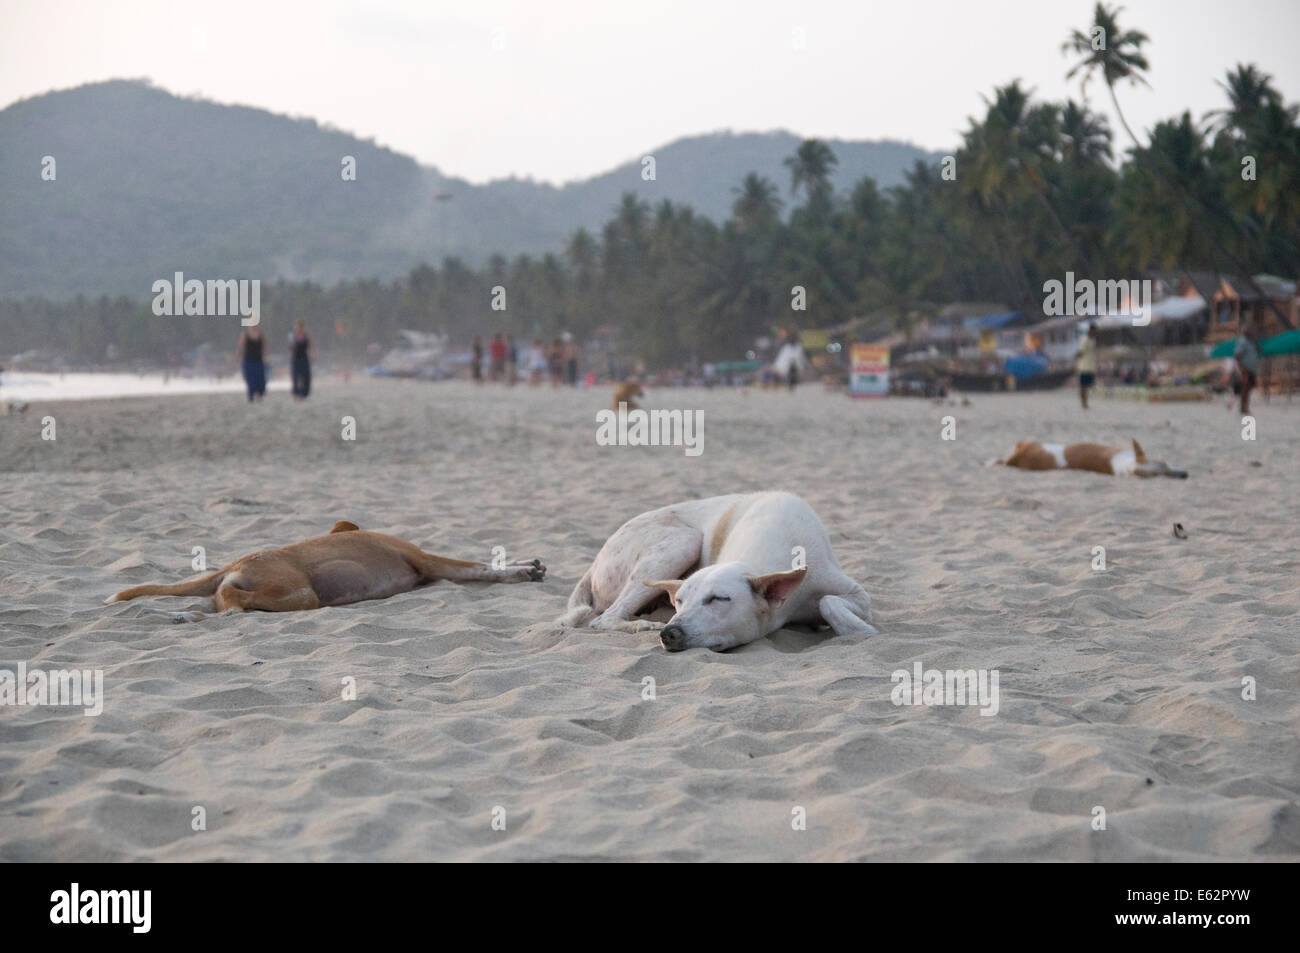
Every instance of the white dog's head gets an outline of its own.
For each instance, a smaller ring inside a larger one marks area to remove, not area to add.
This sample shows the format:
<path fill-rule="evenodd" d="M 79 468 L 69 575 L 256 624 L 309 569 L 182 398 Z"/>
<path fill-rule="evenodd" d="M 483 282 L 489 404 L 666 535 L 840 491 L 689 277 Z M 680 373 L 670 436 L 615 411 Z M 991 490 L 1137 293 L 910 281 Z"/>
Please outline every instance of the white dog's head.
<path fill-rule="evenodd" d="M 783 603 L 805 578 L 806 568 L 755 576 L 743 563 L 729 563 L 704 567 L 684 580 L 647 581 L 644 585 L 666 590 L 676 611 L 660 633 L 662 643 L 668 651 L 680 651 L 688 648 L 703 647 L 716 651 L 722 651 L 762 638 L 772 631 L 772 611 Z"/>

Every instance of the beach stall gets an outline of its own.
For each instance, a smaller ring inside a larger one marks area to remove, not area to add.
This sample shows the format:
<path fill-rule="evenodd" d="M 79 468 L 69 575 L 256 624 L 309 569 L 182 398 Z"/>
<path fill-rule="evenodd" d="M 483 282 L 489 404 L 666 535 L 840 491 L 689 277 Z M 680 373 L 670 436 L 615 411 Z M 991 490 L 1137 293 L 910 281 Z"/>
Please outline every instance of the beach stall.
<path fill-rule="evenodd" d="M 1291 393 L 1300 388 L 1300 329 L 1291 329 L 1259 343 L 1260 356 L 1265 359 L 1261 376 L 1261 390 L 1265 393 Z M 1233 358 L 1239 337 L 1233 337 L 1219 341 L 1208 354 L 1209 359 L 1228 359 Z"/>

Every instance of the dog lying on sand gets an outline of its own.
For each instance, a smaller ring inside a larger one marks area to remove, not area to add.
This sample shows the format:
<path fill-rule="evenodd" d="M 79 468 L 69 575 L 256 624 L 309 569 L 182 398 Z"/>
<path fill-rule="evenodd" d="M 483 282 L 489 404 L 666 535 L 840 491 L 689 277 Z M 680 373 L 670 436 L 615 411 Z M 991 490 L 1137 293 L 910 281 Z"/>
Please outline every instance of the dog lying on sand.
<path fill-rule="evenodd" d="M 827 624 L 839 635 L 874 634 L 869 597 L 864 588 L 845 574 L 832 552 L 826 530 L 811 507 L 803 499 L 783 491 L 728 495 L 676 504 L 642 514 L 628 521 L 609 538 L 570 596 L 568 611 L 558 624 L 635 632 L 659 628 L 662 645 L 671 652 L 699 646 L 721 651 L 762 638 L 790 623 Z M 676 612 L 665 625 L 637 616 L 659 599 L 666 592 Z"/>
<path fill-rule="evenodd" d="M 154 595 L 185 596 L 211 596 L 217 612 L 263 611 L 276 612 L 308 610 L 394 596 L 442 579 L 460 582 L 514 583 L 543 580 L 547 568 L 537 559 L 515 562 L 498 569 L 483 563 L 459 560 L 430 554 L 400 538 L 359 529 L 354 523 L 339 520 L 328 535 L 242 557 L 224 568 L 174 584 L 142 585 L 123 590 L 106 600 L 106 604 Z M 173 621 L 184 622 L 201 620 L 203 613 L 172 613 Z"/>
<path fill-rule="evenodd" d="M 1012 453 L 1007 459 L 995 462 L 1008 466 L 1031 470 L 1071 469 L 1084 470 L 1111 475 L 1148 477 L 1163 476 L 1186 479 L 1189 475 L 1186 471 L 1172 468 L 1162 461 L 1150 461 L 1136 440 L 1132 440 L 1133 450 L 1120 450 L 1096 443 L 1054 444 L 1026 440 L 1017 443 Z"/>

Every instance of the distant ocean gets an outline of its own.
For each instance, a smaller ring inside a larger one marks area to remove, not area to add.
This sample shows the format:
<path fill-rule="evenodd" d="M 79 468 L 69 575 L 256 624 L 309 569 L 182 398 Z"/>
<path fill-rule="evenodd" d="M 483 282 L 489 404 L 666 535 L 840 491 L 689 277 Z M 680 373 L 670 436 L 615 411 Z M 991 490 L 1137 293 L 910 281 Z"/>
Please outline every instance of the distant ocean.
<path fill-rule="evenodd" d="M 101 399 L 136 396 L 179 395 L 202 393 L 242 393 L 245 389 L 241 376 L 229 376 L 219 380 L 212 377 L 165 377 L 160 373 L 137 374 L 129 373 L 41 373 L 6 371 L 0 373 L 0 406 L 9 400 L 38 401 Z M 270 391 L 287 391 L 289 387 L 287 380 L 268 384 Z"/>

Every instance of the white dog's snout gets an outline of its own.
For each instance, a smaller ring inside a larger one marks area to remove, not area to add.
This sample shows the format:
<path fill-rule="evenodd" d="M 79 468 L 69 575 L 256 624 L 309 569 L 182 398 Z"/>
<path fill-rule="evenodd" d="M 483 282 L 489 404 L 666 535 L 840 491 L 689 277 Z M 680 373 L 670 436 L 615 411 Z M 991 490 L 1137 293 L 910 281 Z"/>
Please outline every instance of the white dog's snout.
<path fill-rule="evenodd" d="M 687 638 L 685 630 L 681 626 L 670 621 L 660 632 L 661 643 L 668 651 L 679 651 L 686 648 Z"/>

